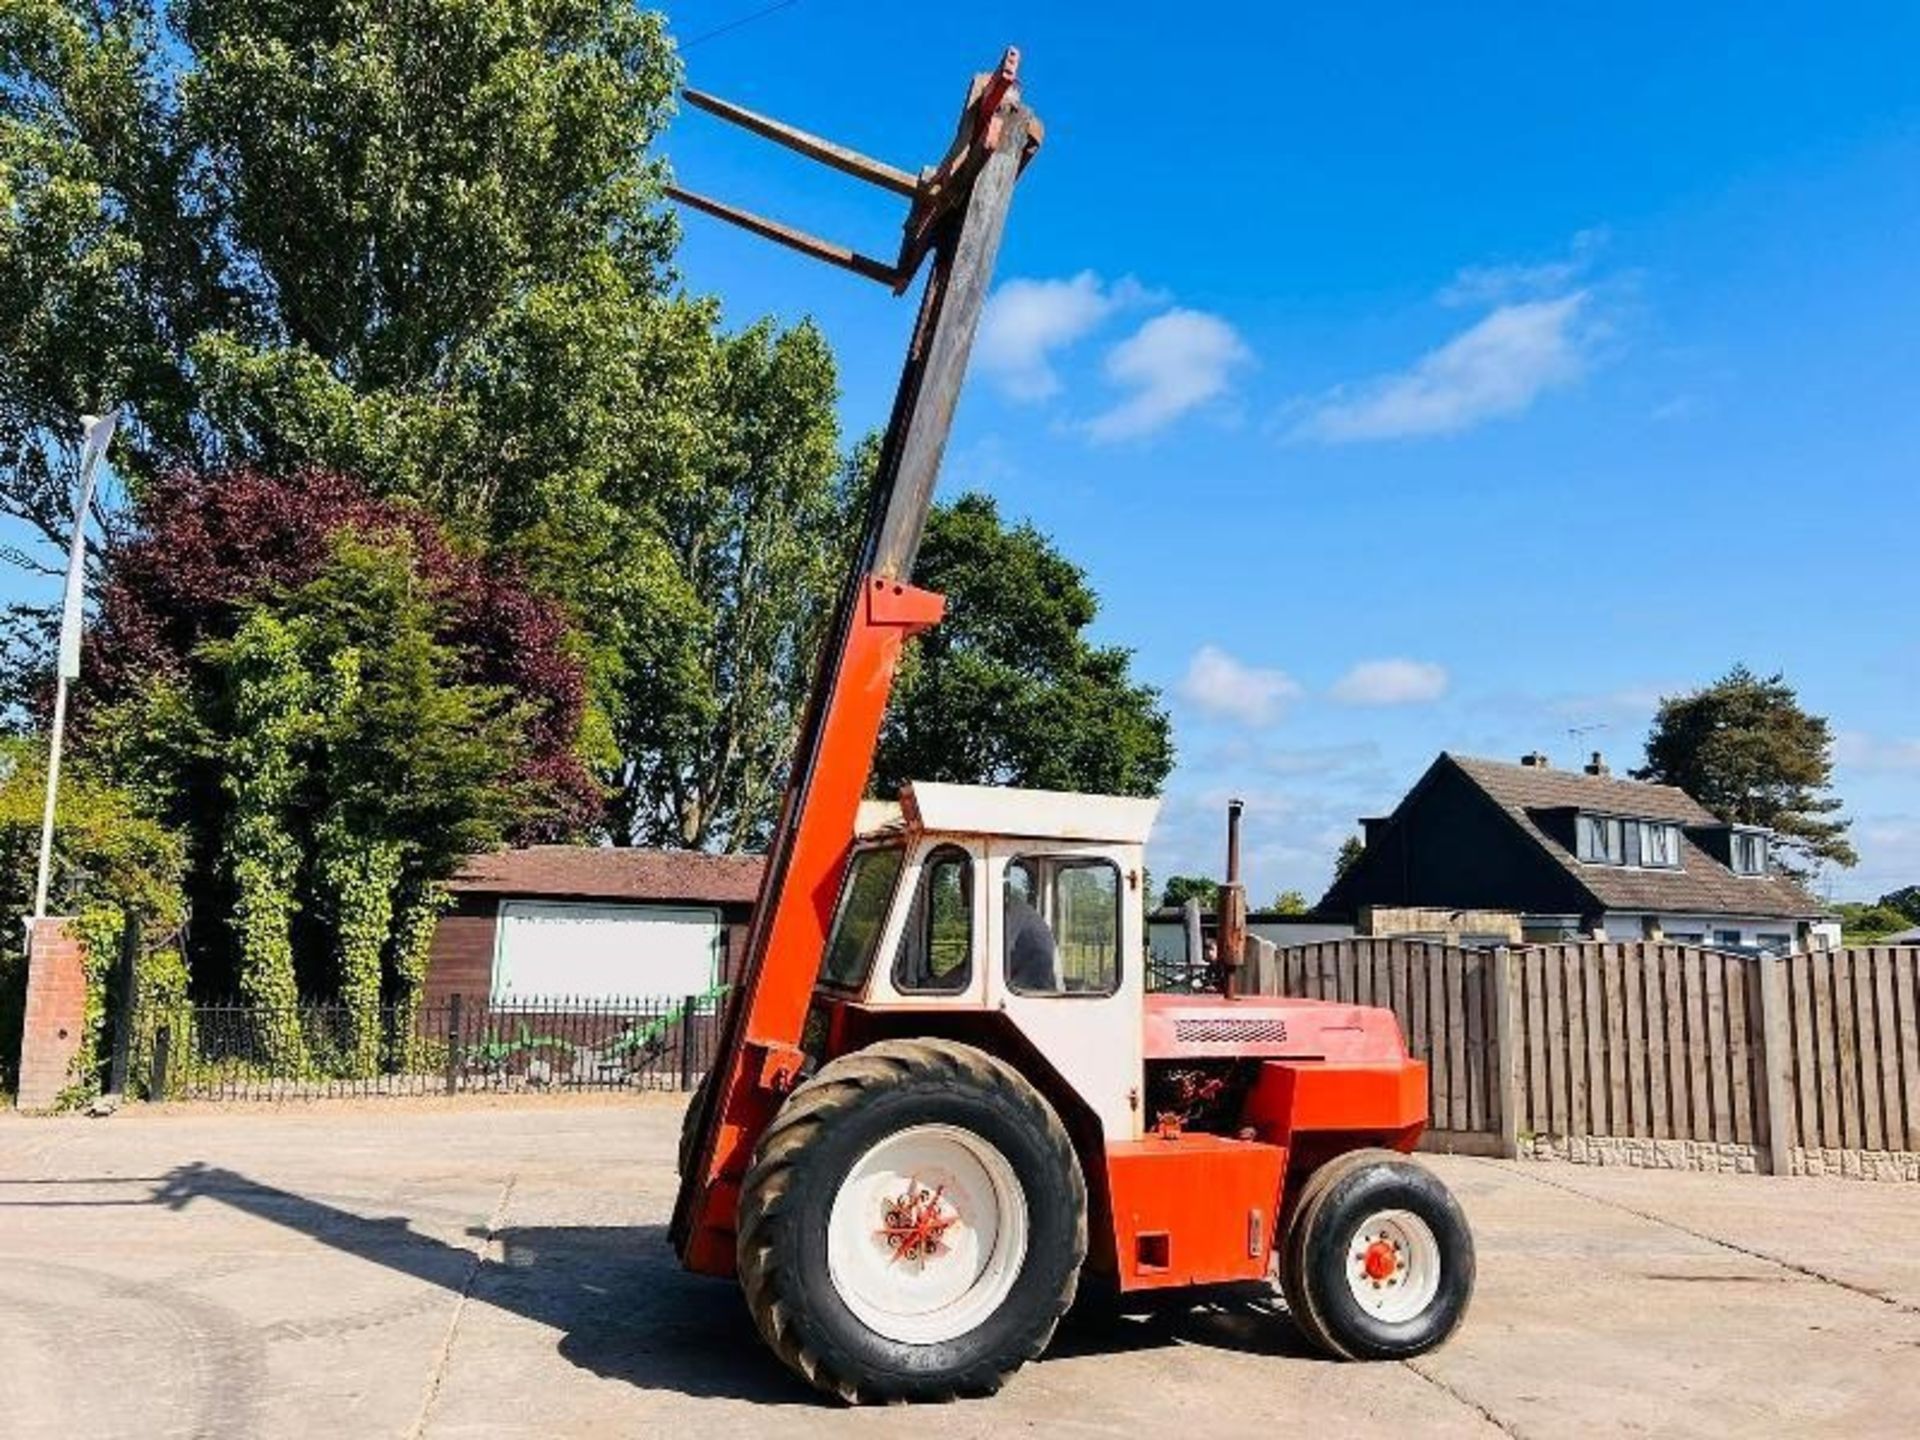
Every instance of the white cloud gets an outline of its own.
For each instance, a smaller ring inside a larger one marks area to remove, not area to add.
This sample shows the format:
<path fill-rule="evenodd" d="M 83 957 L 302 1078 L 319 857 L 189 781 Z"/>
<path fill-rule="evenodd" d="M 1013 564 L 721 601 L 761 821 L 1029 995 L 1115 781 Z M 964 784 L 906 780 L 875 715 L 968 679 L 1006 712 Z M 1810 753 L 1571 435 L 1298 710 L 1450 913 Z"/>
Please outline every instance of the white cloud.
<path fill-rule="evenodd" d="M 1605 245 L 1609 233 L 1603 228 L 1590 228 L 1574 234 L 1566 258 L 1533 264 L 1518 263 L 1463 267 L 1438 297 L 1442 305 L 1457 306 L 1502 303 L 1517 299 L 1535 299 L 1563 293 L 1587 272 L 1596 253 Z"/>
<path fill-rule="evenodd" d="M 1920 771 L 1920 739 L 1884 739 L 1856 731 L 1842 731 L 1835 736 L 1833 756 L 1836 763 L 1853 769 L 1872 772 Z"/>
<path fill-rule="evenodd" d="M 1249 666 L 1216 646 L 1206 645 L 1196 651 L 1175 690 L 1183 700 L 1204 712 L 1256 726 L 1270 724 L 1281 716 L 1289 702 L 1301 695 L 1301 687 L 1282 670 Z"/>
<path fill-rule="evenodd" d="M 1399 658 L 1392 658 L 1358 663 L 1338 680 L 1331 689 L 1332 698 L 1346 704 L 1366 706 L 1386 706 L 1425 703 L 1440 699 L 1448 689 L 1449 677 L 1445 668 L 1438 664 Z"/>
<path fill-rule="evenodd" d="M 1379 377 L 1352 389 L 1343 387 L 1325 395 L 1291 433 L 1297 438 L 1342 443 L 1461 432 L 1483 421 L 1524 412 L 1543 392 L 1575 382 L 1585 373 L 1599 329 L 1582 324 L 1591 294 L 1583 289 L 1558 298 L 1505 304 L 1404 371 Z"/>
<path fill-rule="evenodd" d="M 1612 691 L 1560 695 L 1545 702 L 1545 709 L 1552 716 L 1592 725 L 1611 727 L 1613 722 L 1644 721 L 1655 713 L 1666 698 L 1684 694 L 1692 687 L 1678 680 L 1664 684 L 1628 685 Z"/>
<path fill-rule="evenodd" d="M 1085 424 L 1087 435 L 1102 442 L 1136 438 L 1150 434 L 1229 390 L 1232 372 L 1253 357 L 1232 326 L 1215 315 L 1176 307 L 1145 322 L 1132 336 L 1111 348 L 1105 360 L 1107 379 L 1132 391 L 1125 400 Z"/>
<path fill-rule="evenodd" d="M 1025 403 L 1047 399 L 1059 393 L 1062 384 L 1050 361 L 1053 354 L 1085 336 L 1116 311 L 1158 298 L 1128 276 L 1107 287 L 1093 271 L 1084 271 L 1068 279 L 1012 279 L 999 285 L 985 306 L 975 350 L 975 362 L 1009 397 Z"/>

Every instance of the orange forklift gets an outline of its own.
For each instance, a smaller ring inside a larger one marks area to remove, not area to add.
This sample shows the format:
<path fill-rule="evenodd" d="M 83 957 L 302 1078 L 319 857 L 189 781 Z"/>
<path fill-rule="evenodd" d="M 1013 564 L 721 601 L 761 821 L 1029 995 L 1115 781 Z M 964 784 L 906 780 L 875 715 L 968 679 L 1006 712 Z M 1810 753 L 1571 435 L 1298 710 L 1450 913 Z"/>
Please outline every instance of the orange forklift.
<path fill-rule="evenodd" d="M 1122 1293 L 1238 1282 L 1277 1283 L 1303 1333 L 1333 1357 L 1407 1358 L 1442 1344 L 1462 1319 L 1475 1278 L 1472 1239 L 1457 1203 L 1434 1175 L 1407 1159 L 1427 1123 L 1426 1078 L 1388 1010 L 1236 993 L 1245 901 L 1231 888 L 1223 908 L 1218 992 L 1150 995 L 1145 988 L 1144 852 L 1156 800 L 914 782 L 893 801 L 863 801 L 884 712 L 906 641 L 942 618 L 943 598 L 908 583 L 1016 181 L 1041 142 L 1010 49 L 996 70 L 974 78 L 947 156 L 916 175 L 695 90 L 688 103 L 910 201 L 899 256 L 888 263 L 676 186 L 676 200 L 904 293 L 923 266 L 929 270 L 855 558 L 827 634 L 752 929 L 712 1069 L 686 1114 L 671 1240 L 689 1270 L 738 1279 L 766 1343 L 809 1382 L 850 1402 L 942 1399 L 991 1392 L 1044 1349 L 1084 1278 Z"/>

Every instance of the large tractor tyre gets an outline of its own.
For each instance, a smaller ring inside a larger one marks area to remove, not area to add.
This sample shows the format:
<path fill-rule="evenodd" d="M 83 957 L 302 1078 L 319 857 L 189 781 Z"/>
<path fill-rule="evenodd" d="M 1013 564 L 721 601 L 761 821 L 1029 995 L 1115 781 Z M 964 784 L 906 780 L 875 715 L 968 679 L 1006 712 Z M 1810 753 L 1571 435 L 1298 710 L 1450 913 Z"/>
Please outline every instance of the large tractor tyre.
<path fill-rule="evenodd" d="M 1475 1261 L 1471 1232 L 1456 1201 L 1437 1176 L 1396 1152 L 1373 1149 L 1350 1152 L 1327 1162 L 1312 1175 L 1298 1200 L 1287 1236 L 1281 1275 L 1289 1310 L 1309 1340 L 1338 1359 L 1406 1359 L 1435 1349 L 1451 1335 L 1464 1316 L 1474 1285 Z"/>
<path fill-rule="evenodd" d="M 935 1400 L 995 1392 L 1018 1367 L 1041 1354 L 1074 1296 L 1088 1244 L 1085 1181 L 1068 1135 L 1049 1103 L 1010 1066 L 970 1046 L 939 1040 L 890 1040 L 835 1060 L 792 1093 L 762 1138 L 739 1199 L 738 1269 L 751 1313 L 766 1342 L 802 1377 L 847 1401 Z"/>
<path fill-rule="evenodd" d="M 709 1091 L 713 1082 L 713 1074 L 710 1070 L 697 1083 L 689 1097 L 689 1102 L 683 1114 L 677 1150 L 677 1173 L 684 1177 L 692 1168 L 697 1158 L 695 1153 L 700 1131 L 700 1122 Z"/>

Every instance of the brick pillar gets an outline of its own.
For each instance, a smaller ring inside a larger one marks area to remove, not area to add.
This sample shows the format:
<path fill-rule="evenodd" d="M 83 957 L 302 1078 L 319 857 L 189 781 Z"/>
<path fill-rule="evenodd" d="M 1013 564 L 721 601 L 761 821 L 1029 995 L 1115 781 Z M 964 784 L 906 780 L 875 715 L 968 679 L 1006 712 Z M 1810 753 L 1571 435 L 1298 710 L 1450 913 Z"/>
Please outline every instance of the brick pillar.
<path fill-rule="evenodd" d="M 64 919 L 48 918 L 30 923 L 28 978 L 21 1049 L 18 1105 L 21 1110 L 49 1110 L 70 1082 L 70 1066 L 82 1040 L 85 1019 L 86 981 L 83 944 Z"/>

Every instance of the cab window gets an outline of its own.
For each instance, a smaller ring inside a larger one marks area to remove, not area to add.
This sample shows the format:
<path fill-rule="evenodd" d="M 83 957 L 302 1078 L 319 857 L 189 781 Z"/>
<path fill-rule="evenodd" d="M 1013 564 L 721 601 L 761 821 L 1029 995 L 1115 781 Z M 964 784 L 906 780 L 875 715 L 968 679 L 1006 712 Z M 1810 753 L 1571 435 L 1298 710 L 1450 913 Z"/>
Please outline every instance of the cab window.
<path fill-rule="evenodd" d="M 843 988 L 856 988 L 864 982 L 870 968 L 903 860 L 903 850 L 895 846 L 858 850 L 850 860 L 837 907 L 833 928 L 823 957 L 820 978 L 824 983 Z"/>
<path fill-rule="evenodd" d="M 943 846 L 931 852 L 922 866 L 919 885 L 902 934 L 892 971 L 894 987 L 903 993 L 956 993 L 965 989 L 972 980 L 972 856 L 960 847 Z"/>
<path fill-rule="evenodd" d="M 1006 977 L 1010 990 L 1026 995 L 1113 994 L 1119 986 L 1121 952 L 1121 880 L 1118 867 L 1111 861 L 1086 856 L 1017 856 L 1006 868 L 1003 890 L 1003 934 Z"/>

